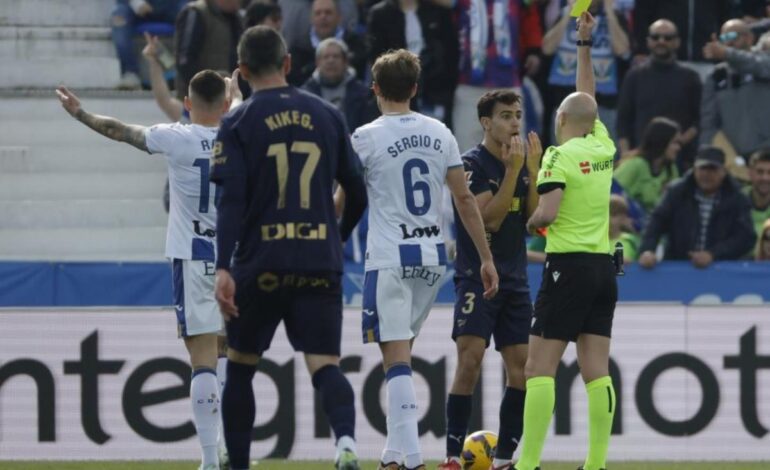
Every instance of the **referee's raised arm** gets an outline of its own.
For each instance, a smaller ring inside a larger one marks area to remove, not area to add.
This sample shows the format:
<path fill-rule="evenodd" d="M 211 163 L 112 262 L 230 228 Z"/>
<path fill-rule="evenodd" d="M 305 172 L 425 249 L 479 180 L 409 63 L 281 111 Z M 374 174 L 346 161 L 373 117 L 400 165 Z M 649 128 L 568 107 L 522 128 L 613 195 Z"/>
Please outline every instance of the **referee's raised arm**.
<path fill-rule="evenodd" d="M 595 80 L 591 57 L 591 50 L 593 43 L 592 38 L 592 34 L 595 24 L 595 18 L 587 11 L 582 13 L 578 21 L 577 62 L 576 85 L 576 91 L 586 93 L 595 98 Z"/>

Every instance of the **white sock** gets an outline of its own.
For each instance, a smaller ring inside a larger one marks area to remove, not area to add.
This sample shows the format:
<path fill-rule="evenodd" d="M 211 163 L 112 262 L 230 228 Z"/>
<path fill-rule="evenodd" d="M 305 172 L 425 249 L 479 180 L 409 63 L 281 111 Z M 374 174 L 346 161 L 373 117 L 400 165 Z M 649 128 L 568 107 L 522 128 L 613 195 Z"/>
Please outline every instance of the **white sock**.
<path fill-rule="evenodd" d="M 388 415 L 386 419 L 387 431 L 385 446 L 381 456 L 381 462 L 386 464 L 394 462 L 401 464 L 403 458 L 398 439 L 397 433 L 393 425 L 393 419 Z"/>
<path fill-rule="evenodd" d="M 224 385 L 226 380 L 227 362 L 227 357 L 219 357 L 217 362 L 216 373 L 218 383 L 219 397 L 222 397 Z M 226 449 L 224 434 L 223 414 L 219 412 L 220 418 L 218 438 L 218 444 L 221 449 Z"/>
<path fill-rule="evenodd" d="M 493 467 L 497 468 L 511 463 L 511 460 L 502 459 L 498 459 L 497 458 L 493 459 Z"/>
<path fill-rule="evenodd" d="M 193 419 L 200 443 L 202 454 L 202 465 L 219 465 L 218 455 L 217 451 L 218 447 L 217 441 L 219 432 L 220 418 L 220 403 L 217 378 L 215 371 L 207 368 L 195 370 L 192 378 L 190 394 L 193 413 Z"/>
<path fill-rule="evenodd" d="M 337 441 L 336 446 L 335 458 L 335 462 L 339 459 L 340 453 L 346 449 L 357 455 L 355 440 L 350 436 L 345 435 L 340 437 Z"/>
<path fill-rule="evenodd" d="M 411 375 L 404 374 L 390 378 L 387 383 L 388 403 L 388 416 L 393 422 L 393 430 L 400 444 L 398 448 L 404 456 L 404 465 L 408 468 L 414 468 L 423 463 L 419 442 L 418 425 L 418 411 L 413 380 Z"/>

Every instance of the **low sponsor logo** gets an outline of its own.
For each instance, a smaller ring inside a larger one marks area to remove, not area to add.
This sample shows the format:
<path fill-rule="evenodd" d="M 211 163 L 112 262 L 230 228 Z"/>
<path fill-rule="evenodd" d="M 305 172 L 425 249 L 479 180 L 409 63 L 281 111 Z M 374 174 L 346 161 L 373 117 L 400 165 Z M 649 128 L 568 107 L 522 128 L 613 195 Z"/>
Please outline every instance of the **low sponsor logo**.
<path fill-rule="evenodd" d="M 588 161 L 583 161 L 579 163 L 580 169 L 583 174 L 589 174 L 591 171 L 590 162 Z"/>
<path fill-rule="evenodd" d="M 201 227 L 200 221 L 194 219 L 193 223 L 193 227 L 194 231 L 197 235 L 210 238 L 214 238 L 216 235 L 216 231 L 212 229 L 205 229 Z"/>
<path fill-rule="evenodd" d="M 405 224 L 399 224 L 402 231 L 402 239 L 408 239 L 439 236 L 440 232 L 440 228 L 438 226 L 420 227 L 409 230 Z"/>

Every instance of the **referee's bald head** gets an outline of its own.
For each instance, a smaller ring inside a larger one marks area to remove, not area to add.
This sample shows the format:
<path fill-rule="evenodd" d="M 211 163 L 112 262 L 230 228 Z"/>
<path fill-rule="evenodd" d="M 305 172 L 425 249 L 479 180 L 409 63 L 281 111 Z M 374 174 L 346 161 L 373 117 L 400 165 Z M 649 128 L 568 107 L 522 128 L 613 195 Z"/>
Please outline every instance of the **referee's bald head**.
<path fill-rule="evenodd" d="M 571 138 L 582 136 L 590 132 L 597 117 L 598 109 L 596 101 L 591 95 L 583 92 L 574 92 L 566 97 L 561 104 L 557 111 L 555 126 L 558 144 L 562 144 Z"/>

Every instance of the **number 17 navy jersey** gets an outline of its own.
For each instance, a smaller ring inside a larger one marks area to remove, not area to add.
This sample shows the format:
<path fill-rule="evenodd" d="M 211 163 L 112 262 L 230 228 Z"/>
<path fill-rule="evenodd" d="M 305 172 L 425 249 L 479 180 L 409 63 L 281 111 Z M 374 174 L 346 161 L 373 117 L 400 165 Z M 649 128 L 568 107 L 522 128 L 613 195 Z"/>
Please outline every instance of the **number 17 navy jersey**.
<path fill-rule="evenodd" d="M 351 181 L 362 178 L 360 164 L 351 147 L 348 133 L 341 114 L 333 107 L 319 98 L 293 87 L 282 87 L 258 91 L 223 119 L 212 158 L 211 180 L 223 186 L 223 197 L 218 206 L 220 218 L 227 210 L 227 205 L 242 206 L 236 247 L 230 267 L 236 280 L 249 278 L 263 271 L 298 272 L 327 271 L 342 272 L 342 244 L 334 210 L 333 193 L 335 178 L 344 186 Z"/>

